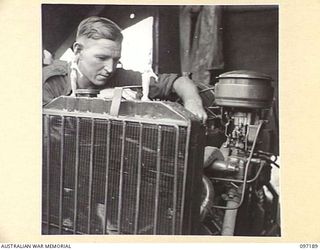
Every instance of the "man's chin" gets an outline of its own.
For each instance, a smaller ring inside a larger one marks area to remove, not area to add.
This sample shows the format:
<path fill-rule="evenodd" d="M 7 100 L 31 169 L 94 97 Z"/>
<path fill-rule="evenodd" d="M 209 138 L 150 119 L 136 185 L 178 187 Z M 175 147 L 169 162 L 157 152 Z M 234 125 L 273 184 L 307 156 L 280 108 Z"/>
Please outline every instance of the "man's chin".
<path fill-rule="evenodd" d="M 102 86 L 106 84 L 108 80 L 109 78 L 110 80 L 110 76 L 100 76 L 100 75 L 96 77 L 94 84 L 97 86 Z"/>
<path fill-rule="evenodd" d="M 104 78 L 106 79 L 97 79 L 92 83 L 96 86 L 102 86 L 106 84 L 108 79 L 109 78 Z"/>

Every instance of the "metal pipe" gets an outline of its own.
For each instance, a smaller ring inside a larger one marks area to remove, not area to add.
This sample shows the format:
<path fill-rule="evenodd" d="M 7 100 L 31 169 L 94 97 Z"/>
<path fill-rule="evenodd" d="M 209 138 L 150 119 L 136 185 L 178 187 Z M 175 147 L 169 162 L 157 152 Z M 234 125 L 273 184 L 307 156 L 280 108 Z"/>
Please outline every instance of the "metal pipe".
<path fill-rule="evenodd" d="M 184 167 L 183 180 L 182 194 L 181 201 L 181 211 L 184 211 L 185 203 L 186 186 L 187 180 L 187 168 L 189 153 L 188 155 L 190 139 L 191 131 L 191 123 L 187 128 L 187 135 L 185 147 Z M 184 213 L 181 213 L 180 218 L 180 232 L 178 233 L 182 234 L 182 230 L 184 227 L 183 222 L 184 217 Z"/>
<path fill-rule="evenodd" d="M 122 136 L 121 153 L 120 173 L 119 186 L 119 193 L 118 208 L 118 212 L 117 223 L 118 233 L 120 233 L 121 229 L 121 218 L 122 208 L 123 190 L 123 186 L 124 168 L 124 158 L 126 131 L 126 121 L 123 121 L 122 132 Z"/>
<path fill-rule="evenodd" d="M 202 202 L 200 209 L 200 220 L 203 221 L 208 212 L 209 207 L 210 208 L 213 201 L 214 195 L 214 189 L 212 184 L 210 180 L 204 175 L 203 174 L 202 179 L 203 186 L 205 193 L 205 197 Z"/>
<path fill-rule="evenodd" d="M 107 212 L 108 192 L 108 188 L 109 180 L 108 182 L 109 172 L 110 153 L 110 146 L 111 128 L 111 122 L 109 119 L 107 125 L 106 145 L 106 166 L 105 185 L 105 190 L 104 205 L 104 209 L 103 228 L 103 234 L 106 234 L 107 220 Z"/>
<path fill-rule="evenodd" d="M 90 152 L 90 156 L 89 175 L 89 182 L 88 201 L 88 211 L 87 228 L 88 234 L 90 234 L 91 228 L 91 220 L 92 202 L 92 194 L 93 182 L 93 178 L 94 152 L 94 141 L 95 133 L 94 135 L 95 127 L 95 122 L 94 118 L 92 118 L 91 125 Z"/>
<path fill-rule="evenodd" d="M 50 150 L 50 140 L 50 117 L 49 115 L 45 115 L 47 127 L 47 152 L 46 150 L 47 168 L 46 176 L 47 180 L 46 189 L 46 194 L 47 198 L 46 202 L 47 224 L 47 234 L 49 234 L 50 230 L 49 231 L 50 219 Z"/>
<path fill-rule="evenodd" d="M 159 200 L 160 182 L 160 176 L 161 158 L 161 148 L 162 138 L 161 131 L 161 127 L 159 124 L 158 129 L 158 135 L 157 152 L 157 156 L 156 169 L 157 167 L 156 176 L 156 183 L 155 200 L 155 204 L 154 221 L 153 234 L 156 234 L 157 232 L 158 213 L 159 207 L 158 209 Z"/>
<path fill-rule="evenodd" d="M 175 144 L 175 150 L 174 169 L 174 182 L 173 201 L 173 208 L 172 227 L 172 233 L 174 236 L 176 229 L 176 222 L 177 204 L 177 196 L 178 186 L 177 188 L 178 182 L 178 162 L 179 144 L 179 126 L 175 125 L 177 126 L 174 126 L 176 131 Z"/>
<path fill-rule="evenodd" d="M 212 172 L 216 171 L 231 172 L 235 172 L 239 171 L 239 169 L 236 164 L 234 164 L 231 162 L 220 160 L 215 160 L 214 162 L 204 169 L 207 171 Z"/>
<path fill-rule="evenodd" d="M 78 211 L 78 187 L 79 169 L 79 161 L 80 137 L 80 118 L 76 118 L 76 148 L 75 171 L 75 175 L 74 202 L 74 209 L 73 228 L 73 233 L 76 234 L 77 219 Z"/>
<path fill-rule="evenodd" d="M 139 136 L 139 141 L 138 164 L 137 182 L 136 201 L 136 207 L 135 211 L 136 211 L 135 217 L 134 230 L 134 234 L 137 234 L 138 230 L 139 214 L 140 206 L 140 202 L 141 184 L 141 180 L 142 162 L 142 150 L 143 132 L 143 125 L 144 124 L 140 123 Z"/>
<path fill-rule="evenodd" d="M 63 233 L 62 232 L 63 218 L 62 214 L 63 206 L 63 184 L 64 166 L 64 136 L 65 122 L 65 118 L 63 115 L 61 118 L 61 132 L 60 151 L 60 174 L 59 193 L 59 234 Z"/>
<path fill-rule="evenodd" d="M 238 183 L 242 183 L 245 181 L 241 180 L 234 179 L 228 178 L 211 177 L 210 178 L 210 179 L 215 180 L 221 181 L 225 181 Z M 253 182 L 257 179 L 261 172 L 263 167 L 265 166 L 263 162 L 261 160 L 260 165 L 260 166 L 255 176 L 251 179 L 246 181 L 247 184 L 249 184 Z"/>
<path fill-rule="evenodd" d="M 221 235 L 224 236 L 233 236 L 236 222 L 236 220 L 238 209 L 233 209 L 233 208 L 238 206 L 239 204 L 239 202 L 236 199 L 228 200 L 226 206 L 230 209 L 226 209 L 223 222 Z"/>

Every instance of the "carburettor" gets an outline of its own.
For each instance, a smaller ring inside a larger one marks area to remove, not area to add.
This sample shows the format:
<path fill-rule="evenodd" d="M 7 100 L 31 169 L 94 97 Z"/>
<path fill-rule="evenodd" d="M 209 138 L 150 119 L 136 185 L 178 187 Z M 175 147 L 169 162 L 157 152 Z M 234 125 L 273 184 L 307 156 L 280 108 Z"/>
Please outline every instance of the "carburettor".
<path fill-rule="evenodd" d="M 232 71 L 219 76 L 219 81 L 216 85 L 215 90 L 215 103 L 223 108 L 223 114 L 227 120 L 226 132 L 227 140 L 227 146 L 235 147 L 244 150 L 248 150 L 249 144 L 253 143 L 255 132 L 258 127 L 259 121 L 267 119 L 268 111 L 272 103 L 273 95 L 273 89 L 271 85 L 271 78 L 268 76 L 260 73 L 249 71 Z"/>

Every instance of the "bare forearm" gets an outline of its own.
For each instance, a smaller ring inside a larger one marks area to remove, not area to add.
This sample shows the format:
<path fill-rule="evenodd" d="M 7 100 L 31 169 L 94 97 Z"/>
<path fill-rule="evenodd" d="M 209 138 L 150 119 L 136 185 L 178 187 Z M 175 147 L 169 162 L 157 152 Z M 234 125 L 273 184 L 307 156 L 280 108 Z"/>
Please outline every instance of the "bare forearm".
<path fill-rule="evenodd" d="M 198 90 L 193 81 L 186 77 L 180 77 L 174 82 L 173 87 L 173 89 L 182 100 L 184 104 L 185 107 L 190 111 L 196 115 L 204 122 L 206 121 L 207 117 L 207 115 L 203 108 L 202 101 L 202 100 L 198 92 Z"/>
<path fill-rule="evenodd" d="M 202 101 L 198 93 L 198 91 L 193 81 L 186 77 L 180 77 L 174 82 L 173 87 L 173 89 L 182 100 L 184 103 L 188 101 L 188 100 L 192 100 L 196 101 L 200 104 L 202 104 Z"/>

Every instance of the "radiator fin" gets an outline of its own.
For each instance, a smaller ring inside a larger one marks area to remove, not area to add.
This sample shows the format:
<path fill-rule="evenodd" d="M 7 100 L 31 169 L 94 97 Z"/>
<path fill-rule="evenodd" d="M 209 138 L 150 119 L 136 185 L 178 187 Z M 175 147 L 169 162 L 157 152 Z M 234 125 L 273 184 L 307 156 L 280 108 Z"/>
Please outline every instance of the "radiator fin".
<path fill-rule="evenodd" d="M 190 198 L 190 194 L 183 194 L 187 190 L 184 184 L 184 177 L 187 173 L 188 169 L 188 127 L 175 125 L 156 124 L 123 120 L 44 114 L 43 119 L 43 191 L 42 207 L 43 233 L 50 234 L 165 234 L 181 234 L 185 232 L 183 219 L 189 213 L 185 211 L 183 196 Z"/>

